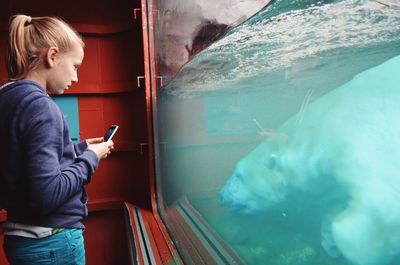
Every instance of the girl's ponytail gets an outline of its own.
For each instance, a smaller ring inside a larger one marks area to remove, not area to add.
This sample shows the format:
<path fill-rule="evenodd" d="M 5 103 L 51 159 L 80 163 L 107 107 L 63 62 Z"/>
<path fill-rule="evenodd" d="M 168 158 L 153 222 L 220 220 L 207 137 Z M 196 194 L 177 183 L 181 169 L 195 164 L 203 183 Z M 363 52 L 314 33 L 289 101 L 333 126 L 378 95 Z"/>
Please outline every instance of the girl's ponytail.
<path fill-rule="evenodd" d="M 28 72 L 34 69 L 40 64 L 40 56 L 42 51 L 47 48 L 53 47 L 57 47 L 62 54 L 71 50 L 74 44 L 79 44 L 84 48 L 84 44 L 80 35 L 66 23 L 60 19 L 52 17 L 32 17 L 24 15 L 16 15 L 11 18 L 9 29 L 9 38 L 7 46 L 6 59 L 6 64 L 9 77 L 12 80 L 17 80 L 22 79 L 26 76 Z"/>
<path fill-rule="evenodd" d="M 30 27 L 33 21 L 31 17 L 23 15 L 17 15 L 12 18 L 9 29 L 9 42 L 7 48 L 7 58 L 6 56 L 7 64 L 7 69 L 9 77 L 13 79 L 19 79 L 24 73 L 24 69 L 27 69 L 29 66 L 29 58 L 31 57 L 30 52 L 27 46 L 26 39 L 26 27 Z"/>

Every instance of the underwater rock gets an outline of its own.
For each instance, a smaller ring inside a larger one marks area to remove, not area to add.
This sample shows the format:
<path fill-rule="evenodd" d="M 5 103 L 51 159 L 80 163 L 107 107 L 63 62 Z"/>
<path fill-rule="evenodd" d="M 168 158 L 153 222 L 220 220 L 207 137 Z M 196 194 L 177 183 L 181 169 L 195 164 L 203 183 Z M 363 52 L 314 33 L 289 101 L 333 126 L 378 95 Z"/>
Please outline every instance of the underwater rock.
<path fill-rule="evenodd" d="M 220 192 L 221 201 L 233 211 L 246 214 L 254 214 L 266 211 L 278 203 L 285 201 L 290 191 L 295 189 L 323 196 L 328 193 L 333 193 L 340 189 L 346 193 L 345 207 L 334 215 L 322 230 L 328 233 L 323 238 L 326 249 L 334 257 L 336 249 L 352 264 L 361 265 L 387 265 L 396 255 L 400 254 L 400 209 L 398 205 L 400 198 L 400 164 L 398 160 L 400 156 L 400 124 L 398 120 L 400 116 L 400 55 L 359 74 L 350 81 L 307 105 L 279 128 L 278 133 L 285 134 L 289 137 L 284 141 L 272 138 L 263 142 L 250 153 L 238 162 L 232 175 Z M 327 204 L 322 206 L 326 208 L 326 215 L 330 212 L 329 208 L 336 206 Z"/>
<path fill-rule="evenodd" d="M 276 264 L 281 265 L 304 265 L 309 264 L 316 255 L 316 251 L 313 248 L 309 247 L 304 247 L 304 248 L 293 250 L 280 255 L 276 263 Z"/>
<path fill-rule="evenodd" d="M 260 246 L 239 245 L 234 248 L 238 250 L 238 255 L 243 258 L 246 262 L 246 264 L 263 264 L 265 261 L 266 249 L 261 246 Z"/>

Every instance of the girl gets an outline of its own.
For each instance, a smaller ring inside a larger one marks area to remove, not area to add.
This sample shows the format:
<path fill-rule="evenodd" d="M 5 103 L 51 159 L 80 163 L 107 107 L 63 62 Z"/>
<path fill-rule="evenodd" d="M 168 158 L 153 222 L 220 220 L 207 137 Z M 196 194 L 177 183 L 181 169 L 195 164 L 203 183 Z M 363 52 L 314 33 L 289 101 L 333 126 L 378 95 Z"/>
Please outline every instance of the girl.
<path fill-rule="evenodd" d="M 78 80 L 77 71 L 84 57 L 84 44 L 80 36 L 62 20 L 51 17 L 33 17 L 22 15 L 17 15 L 11 18 L 6 57 L 6 65 L 10 81 L 0 87 L 0 145 L 3 149 L 0 153 L 0 208 L 7 209 L 7 221 L 3 224 L 5 254 L 10 264 L 84 264 L 85 260 L 82 231 L 84 227 L 83 220 L 87 215 L 87 196 L 83 186 L 89 183 L 100 160 L 106 157 L 113 148 L 113 141 L 103 142 L 103 138 L 89 139 L 78 144 L 72 144 L 66 123 L 60 110 L 46 92 L 61 94 Z"/>

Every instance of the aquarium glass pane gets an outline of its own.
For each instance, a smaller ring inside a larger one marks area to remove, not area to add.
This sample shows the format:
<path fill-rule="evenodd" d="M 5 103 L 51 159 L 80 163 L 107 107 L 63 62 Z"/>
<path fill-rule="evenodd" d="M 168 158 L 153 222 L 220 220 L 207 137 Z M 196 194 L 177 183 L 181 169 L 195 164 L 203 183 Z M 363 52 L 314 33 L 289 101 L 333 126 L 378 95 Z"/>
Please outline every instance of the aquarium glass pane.
<path fill-rule="evenodd" d="M 248 0 L 178 1 L 155 1 L 154 6 L 159 12 L 159 18 L 155 20 L 155 48 L 157 55 L 157 96 L 155 108 L 157 154 L 156 159 L 156 188 L 160 213 L 180 255 L 186 264 L 323 265 L 393 265 L 400 264 L 400 50 L 400 0 L 278 0 L 266 1 Z"/>

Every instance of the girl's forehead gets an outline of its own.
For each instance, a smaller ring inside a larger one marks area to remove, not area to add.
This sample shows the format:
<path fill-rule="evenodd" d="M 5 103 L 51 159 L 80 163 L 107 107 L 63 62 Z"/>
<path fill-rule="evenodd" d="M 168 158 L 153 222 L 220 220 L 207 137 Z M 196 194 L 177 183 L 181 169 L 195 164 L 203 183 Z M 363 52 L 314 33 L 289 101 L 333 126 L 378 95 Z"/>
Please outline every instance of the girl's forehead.
<path fill-rule="evenodd" d="M 84 51 L 83 47 L 79 44 L 77 44 L 72 46 L 71 50 L 65 53 L 66 56 L 70 56 L 74 58 L 72 59 L 80 60 L 78 59 L 82 60 L 84 56 Z"/>

